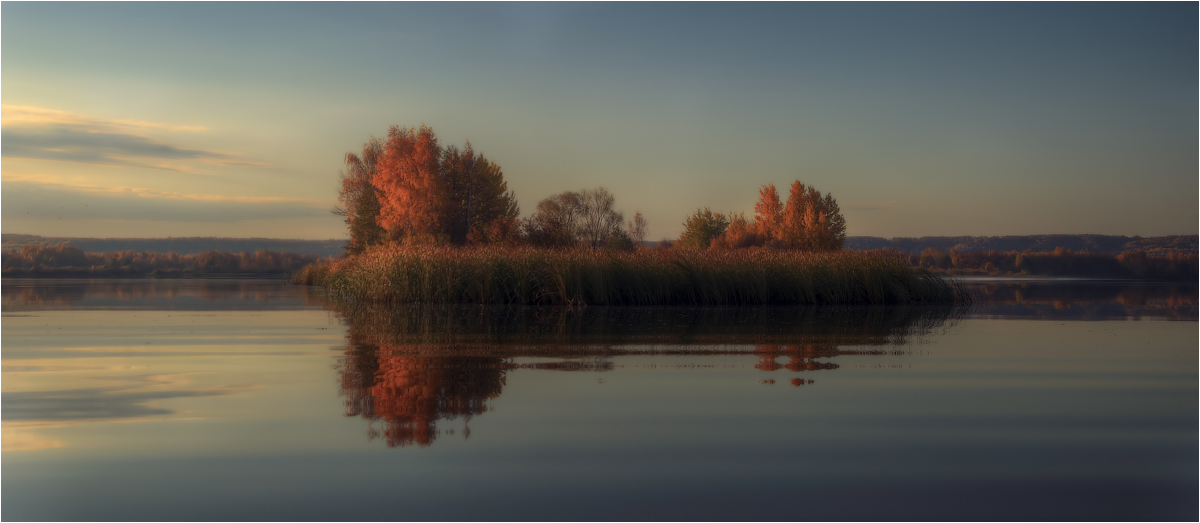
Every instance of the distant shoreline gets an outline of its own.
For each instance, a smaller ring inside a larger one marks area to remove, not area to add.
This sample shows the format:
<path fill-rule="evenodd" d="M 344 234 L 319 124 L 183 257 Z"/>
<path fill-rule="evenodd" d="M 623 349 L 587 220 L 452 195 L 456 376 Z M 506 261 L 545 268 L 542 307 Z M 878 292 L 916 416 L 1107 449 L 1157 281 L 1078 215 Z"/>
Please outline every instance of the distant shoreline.
<path fill-rule="evenodd" d="M 120 279 L 141 280 L 174 280 L 197 279 L 257 279 L 286 281 L 290 276 L 291 272 L 249 272 L 227 273 L 193 273 L 181 275 L 153 275 L 149 273 L 94 273 L 82 271 L 55 271 L 49 272 L 17 271 L 4 271 L 0 276 L 4 279 L 28 280 L 33 279 L 73 279 L 88 280 L 93 279 L 116 280 Z"/>
<path fill-rule="evenodd" d="M 847 236 L 843 248 L 853 250 L 895 249 L 911 255 L 918 255 L 925 249 L 962 252 L 1013 251 L 1051 252 L 1058 248 L 1081 252 L 1116 254 L 1132 251 L 1143 251 L 1152 256 L 1200 253 L 1200 235 L 1169 235 L 1149 237 L 1089 234 L 1047 234 L 1043 235 L 886 237 L 864 236 Z M 175 237 L 167 238 L 102 238 L 46 237 L 28 234 L 0 233 L 0 248 L 6 252 L 20 249 L 26 245 L 45 247 L 75 246 L 87 252 L 109 252 L 124 251 L 190 254 L 212 251 L 235 252 L 253 252 L 267 250 L 328 257 L 342 255 L 347 239 L 306 240 L 269 238 Z M 646 241 L 642 246 L 653 247 L 660 242 Z"/>

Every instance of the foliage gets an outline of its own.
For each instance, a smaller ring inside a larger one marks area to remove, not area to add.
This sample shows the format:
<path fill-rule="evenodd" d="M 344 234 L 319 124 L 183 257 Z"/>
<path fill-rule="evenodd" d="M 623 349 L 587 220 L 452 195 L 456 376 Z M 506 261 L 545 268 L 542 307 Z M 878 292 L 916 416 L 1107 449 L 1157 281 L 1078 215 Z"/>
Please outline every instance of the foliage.
<path fill-rule="evenodd" d="M 697 210 L 694 214 L 688 217 L 684 223 L 684 231 L 679 238 L 679 246 L 696 249 L 704 249 L 709 247 L 713 240 L 724 234 L 729 225 L 729 219 L 721 213 L 713 213 L 708 207 Z"/>
<path fill-rule="evenodd" d="M 380 209 L 376 187 L 371 183 L 377 171 L 377 164 L 383 152 L 383 143 L 378 139 L 372 138 L 363 145 L 361 156 L 348 152 L 345 158 L 346 169 L 340 175 L 341 188 L 339 194 L 339 207 L 334 209 L 334 213 L 345 217 L 350 237 L 344 248 L 347 254 L 356 254 L 368 247 L 383 242 L 384 230 L 378 224 Z"/>
<path fill-rule="evenodd" d="M 445 239 L 441 217 L 445 188 L 440 176 L 440 162 L 442 153 L 432 129 L 423 125 L 418 129 L 393 126 L 388 130 L 388 138 L 372 181 L 380 196 L 380 206 L 379 225 L 384 228 L 390 241 L 429 242 Z"/>
<path fill-rule="evenodd" d="M 685 222 L 685 230 L 680 239 L 682 245 L 695 248 L 739 249 L 753 247 L 765 247 L 811 251 L 835 251 L 841 248 L 845 240 L 846 224 L 835 199 L 829 194 L 823 195 L 814 188 L 795 180 L 791 186 L 788 199 L 785 204 L 780 199 L 774 184 L 764 185 L 759 191 L 760 197 L 754 208 L 756 218 L 751 223 L 742 213 L 725 215 L 713 213 L 706 208 L 698 211 Z"/>
<path fill-rule="evenodd" d="M 334 211 L 346 216 L 351 239 L 346 248 L 347 254 L 357 254 L 369 246 L 387 242 L 412 244 L 447 243 L 459 244 L 510 243 L 516 241 L 519 210 L 515 196 L 508 190 L 500 166 L 474 151 L 469 141 L 461 150 L 453 145 L 442 149 L 432 128 L 423 125 L 419 128 L 391 127 L 385 143 L 373 138 L 364 145 L 362 155 L 347 154 L 347 170 L 342 173 L 341 206 Z"/>
<path fill-rule="evenodd" d="M 712 240 L 711 246 L 720 249 L 733 249 L 746 248 L 764 244 L 763 236 L 757 231 L 753 224 L 746 219 L 743 213 L 733 214 L 729 215 L 729 224 L 725 232 Z"/>
<path fill-rule="evenodd" d="M 578 217 L 581 213 L 581 203 L 579 193 L 573 192 L 566 192 L 546 198 L 538 203 L 536 212 L 521 223 L 522 238 L 529 244 L 547 247 L 557 247 L 574 245 L 576 241 L 576 231 L 578 227 Z"/>
<path fill-rule="evenodd" d="M 469 140 L 461 151 L 453 146 L 447 147 L 443 154 L 441 170 L 445 188 L 442 213 L 445 231 L 452 244 L 505 242 L 515 240 L 516 226 L 519 210 L 515 195 L 507 189 L 500 166 L 473 151 Z"/>

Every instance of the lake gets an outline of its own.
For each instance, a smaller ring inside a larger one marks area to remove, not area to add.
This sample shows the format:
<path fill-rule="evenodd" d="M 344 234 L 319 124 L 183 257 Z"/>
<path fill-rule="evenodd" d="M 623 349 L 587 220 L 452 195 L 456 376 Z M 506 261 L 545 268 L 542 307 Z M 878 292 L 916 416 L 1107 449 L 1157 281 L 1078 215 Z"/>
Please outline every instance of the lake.
<path fill-rule="evenodd" d="M 604 308 L 357 307 L 326 302 L 319 291 L 267 280 L 5 280 L 2 285 L 3 520 L 1194 520 L 1198 512 L 1197 285 L 1076 280 L 967 280 L 976 300 L 972 307 Z"/>

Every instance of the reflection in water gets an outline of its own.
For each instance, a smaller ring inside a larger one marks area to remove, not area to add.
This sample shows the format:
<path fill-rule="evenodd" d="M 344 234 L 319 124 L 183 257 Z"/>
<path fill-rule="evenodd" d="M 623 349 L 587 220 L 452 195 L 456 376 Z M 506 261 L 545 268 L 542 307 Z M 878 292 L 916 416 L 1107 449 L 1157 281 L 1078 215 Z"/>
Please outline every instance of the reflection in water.
<path fill-rule="evenodd" d="M 966 310 L 947 305 L 852 307 L 753 307 L 731 308 L 667 307 L 588 307 L 581 310 L 530 307 L 349 305 L 335 302 L 332 307 L 352 329 L 351 338 L 373 345 L 426 345 L 457 346 L 460 353 L 472 345 L 535 345 L 552 352 L 567 350 L 596 353 L 595 344 L 607 347 L 633 345 L 696 346 L 812 343 L 868 345 L 905 344 L 909 336 L 921 336 L 944 327 L 947 320 L 961 316 Z"/>
<path fill-rule="evenodd" d="M 1015 318 L 1073 320 L 1139 319 L 1144 318 L 1193 321 L 1198 319 L 1197 302 L 1198 288 L 1196 283 L 1159 283 L 1109 282 L 1093 280 L 1035 280 L 1006 282 L 999 281 L 967 282 L 965 286 L 971 294 L 974 301 L 970 316 L 988 318 Z"/>
<path fill-rule="evenodd" d="M 147 310 L 202 310 L 314 308 L 324 306 L 320 291 L 309 287 L 282 285 L 280 281 L 271 279 L 175 279 L 167 280 L 145 279 L 76 279 L 70 278 L 46 279 L 6 278 L 0 288 L 0 302 L 4 312 L 63 309 L 91 309 L 108 310 L 133 308 Z"/>
<path fill-rule="evenodd" d="M 505 383 L 505 371 L 501 358 L 471 358 L 411 356 L 396 354 L 383 347 L 358 345 L 351 348 L 342 363 L 341 381 L 347 416 L 361 416 L 371 421 L 381 420 L 384 426 L 382 436 L 389 446 L 430 445 L 437 436 L 436 421 L 478 415 L 488 410 L 488 401 L 498 396 Z M 372 439 L 380 436 L 380 432 L 373 429 L 367 432 Z"/>
<path fill-rule="evenodd" d="M 477 416 L 489 410 L 489 402 L 500 396 L 509 372 L 521 369 L 569 371 L 611 371 L 613 356 L 643 354 L 692 355 L 744 355 L 758 358 L 756 370 L 802 372 L 838 369 L 838 364 L 823 360 L 844 355 L 905 354 L 899 346 L 944 325 L 962 311 L 947 307 L 699 309 L 695 308 L 591 308 L 577 311 L 507 308 L 435 307 L 381 308 L 354 308 L 343 312 L 349 328 L 349 342 L 340 361 L 340 378 L 347 416 L 360 416 L 372 423 L 367 437 L 384 439 L 388 446 L 430 446 L 438 436 L 437 421 Z M 514 358 L 552 358 L 559 361 L 520 363 Z M 810 378 L 792 378 L 793 387 L 814 383 Z M 773 378 L 761 382 L 774 385 Z"/>

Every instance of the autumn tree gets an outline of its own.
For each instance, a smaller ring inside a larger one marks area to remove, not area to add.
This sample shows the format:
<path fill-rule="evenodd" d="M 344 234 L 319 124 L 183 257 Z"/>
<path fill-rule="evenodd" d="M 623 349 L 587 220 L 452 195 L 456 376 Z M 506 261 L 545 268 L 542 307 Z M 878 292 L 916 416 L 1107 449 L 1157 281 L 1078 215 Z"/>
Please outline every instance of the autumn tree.
<path fill-rule="evenodd" d="M 515 195 L 507 189 L 500 166 L 473 151 L 469 140 L 461 151 L 455 146 L 448 146 L 443 153 L 441 171 L 444 186 L 442 208 L 443 226 L 451 244 L 503 242 L 514 238 L 519 210 Z"/>
<path fill-rule="evenodd" d="M 784 207 L 773 184 L 766 184 L 759 190 L 760 198 L 754 207 L 755 219 L 753 225 L 758 237 L 765 243 L 772 243 L 777 241 L 778 235 L 782 232 L 783 212 Z"/>
<path fill-rule="evenodd" d="M 728 218 L 729 224 L 724 233 L 712 240 L 710 246 L 721 249 L 731 249 L 744 248 L 763 245 L 763 239 L 755 228 L 756 222 L 752 222 L 746 219 L 744 213 L 730 214 Z"/>
<path fill-rule="evenodd" d="M 354 190 L 345 192 L 352 196 L 371 193 L 378 203 L 376 223 L 380 240 L 409 243 L 490 243 L 516 240 L 519 210 L 515 196 L 508 189 L 500 166 L 474 151 L 469 141 L 462 149 L 452 146 L 442 149 L 432 129 L 424 125 L 419 128 L 391 127 L 385 143 L 371 142 L 371 155 L 364 149 L 363 158 L 348 156 L 352 183 L 346 186 Z M 351 228 L 353 252 L 359 252 L 374 240 L 373 231 L 356 232 L 355 226 L 366 220 L 355 218 Z M 359 173 L 372 171 L 368 190 L 362 190 Z M 364 241 L 355 241 L 361 235 Z"/>
<path fill-rule="evenodd" d="M 378 225 L 380 206 L 376 189 L 372 182 L 377 170 L 378 161 L 383 152 L 383 142 L 376 138 L 372 138 L 363 145 L 361 156 L 348 152 L 345 158 L 345 167 L 340 176 L 339 206 L 334 209 L 334 213 L 344 217 L 349 231 L 350 238 L 345 247 L 347 254 L 356 254 L 375 244 L 382 243 L 384 236 L 384 229 Z"/>
<path fill-rule="evenodd" d="M 719 248 L 741 248 L 759 246 L 816 251 L 836 250 L 841 248 L 845 239 L 845 221 L 835 200 L 830 194 L 823 195 L 814 188 L 796 181 L 791 185 L 787 202 L 782 202 L 773 183 L 765 185 L 759 191 L 760 197 L 755 206 L 755 221 L 749 222 L 741 213 L 725 216 L 704 214 L 707 210 L 699 211 L 685 222 L 687 242 L 681 236 L 681 242 L 697 247 L 704 247 L 696 243 L 707 237 L 713 239 L 709 245 Z M 725 226 L 716 237 L 706 236 L 719 221 L 723 218 Z"/>
<path fill-rule="evenodd" d="M 788 200 L 783 210 L 781 227 L 773 237 L 786 247 L 804 250 L 823 251 L 840 249 L 845 239 L 845 221 L 836 202 L 831 194 L 823 195 L 812 187 L 795 180 L 790 188 Z"/>
<path fill-rule="evenodd" d="M 393 126 L 388 133 L 388 138 L 377 164 L 377 171 L 371 182 L 377 190 L 380 203 L 379 225 L 386 230 L 389 241 L 422 242 L 434 242 L 446 239 L 442 217 L 444 206 L 445 190 L 440 171 L 441 149 L 431 127 L 422 125 L 419 129 Z"/>
<path fill-rule="evenodd" d="M 729 225 L 729 219 L 721 213 L 713 213 L 708 207 L 696 211 L 693 215 L 689 216 L 683 224 L 685 229 L 678 240 L 681 246 L 700 249 L 708 248 L 713 240 L 725 233 Z"/>

